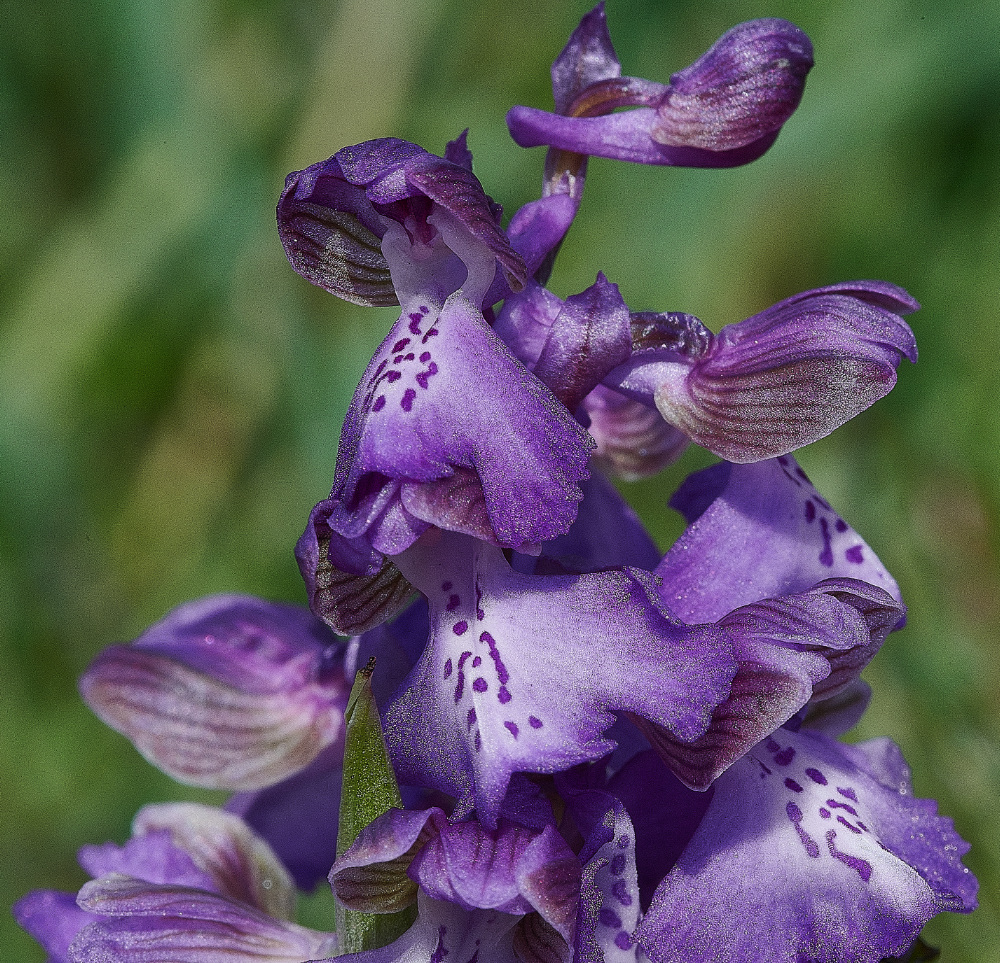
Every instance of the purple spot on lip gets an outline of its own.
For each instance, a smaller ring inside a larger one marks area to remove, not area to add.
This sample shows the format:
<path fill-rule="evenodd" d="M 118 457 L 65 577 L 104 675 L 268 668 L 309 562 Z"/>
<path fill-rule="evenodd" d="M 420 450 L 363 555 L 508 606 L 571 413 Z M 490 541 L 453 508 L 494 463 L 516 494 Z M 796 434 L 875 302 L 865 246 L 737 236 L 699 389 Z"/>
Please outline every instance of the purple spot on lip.
<path fill-rule="evenodd" d="M 446 661 L 444 667 L 444 672 L 443 676 L 445 679 L 449 678 L 453 670 L 453 666 L 452 661 L 449 657 Z"/>
<path fill-rule="evenodd" d="M 850 830 L 852 832 L 856 834 L 861 834 L 861 830 L 850 823 L 842 816 L 838 816 L 836 820 Z"/>
<path fill-rule="evenodd" d="M 500 686 L 498 693 L 498 699 L 501 704 L 506 704 L 511 701 L 512 697 L 508 689 L 504 686 Z"/>
<path fill-rule="evenodd" d="M 411 388 L 407 388 L 405 391 L 400 403 L 404 411 L 409 412 L 412 410 L 413 402 L 416 396 L 416 391 Z"/>
<path fill-rule="evenodd" d="M 441 584 L 441 590 L 445 592 L 450 591 L 453 586 L 452 581 L 447 581 Z"/>
<path fill-rule="evenodd" d="M 480 636 L 480 641 L 488 644 L 490 656 L 494 662 L 497 674 L 498 680 L 502 685 L 506 685 L 510 677 L 502 660 L 494 639 L 493 639 L 489 632 L 483 631 Z"/>
<path fill-rule="evenodd" d="M 845 552 L 845 557 L 847 561 L 856 564 L 860 564 L 864 562 L 862 547 L 861 545 L 849 547 Z"/>
<path fill-rule="evenodd" d="M 482 661 L 481 657 L 477 655 L 474 658 L 472 664 L 474 668 L 478 668 L 481 665 Z"/>
<path fill-rule="evenodd" d="M 451 594 L 446 607 L 446 611 L 452 611 L 460 606 L 461 600 L 457 594 Z"/>
<path fill-rule="evenodd" d="M 417 373 L 416 380 L 420 387 L 424 389 L 428 388 L 429 377 L 430 378 L 438 372 L 438 368 L 435 362 L 431 362 L 426 372 Z"/>
<path fill-rule="evenodd" d="M 826 804 L 832 809 L 842 809 L 848 812 L 853 816 L 857 817 L 858 815 L 857 811 L 851 806 L 849 804 L 843 803 L 831 798 L 832 799 L 827 799 Z"/>
<path fill-rule="evenodd" d="M 626 867 L 626 857 L 624 853 L 617 853 L 612 859 L 609 868 L 610 873 L 616 876 L 620 876 Z"/>
<path fill-rule="evenodd" d="M 836 837 L 836 830 L 830 830 L 825 835 L 826 840 L 830 854 L 836 859 L 840 861 L 850 868 L 855 870 L 864 882 L 868 882 L 871 876 L 872 868 L 871 864 L 864 860 L 839 851 L 834 844 L 834 840 Z"/>
<path fill-rule="evenodd" d="M 622 925 L 620 917 L 613 911 L 603 906 L 599 912 L 599 920 L 602 925 L 621 929 Z"/>
<path fill-rule="evenodd" d="M 820 785 L 827 785 L 827 780 L 823 773 L 817 769 L 811 767 L 805 769 L 805 774 L 814 782 Z"/>
<path fill-rule="evenodd" d="M 475 736 L 474 745 L 474 751 L 479 752 L 481 748 L 481 735 L 478 731 Z"/>
<path fill-rule="evenodd" d="M 386 400 L 384 395 L 379 395 L 376 399 L 372 407 L 372 412 L 375 413 L 380 411 L 386 405 Z"/>
<path fill-rule="evenodd" d="M 431 354 L 428 350 L 421 353 L 419 360 L 421 363 L 425 363 L 430 360 Z"/>
<path fill-rule="evenodd" d="M 786 766 L 791 763 L 795 755 L 795 750 L 793 747 L 789 746 L 774 755 L 774 762 L 780 766 Z"/>
<path fill-rule="evenodd" d="M 467 718 L 467 724 L 470 729 L 475 722 L 477 717 L 475 708 L 471 708 L 468 713 Z"/>
<path fill-rule="evenodd" d="M 399 380 L 402 376 L 400 372 L 396 370 L 390 370 L 386 375 L 386 382 L 393 383 Z"/>
<path fill-rule="evenodd" d="M 409 314 L 410 324 L 407 326 L 412 334 L 417 335 L 421 334 L 420 323 L 423 318 L 422 314 L 416 313 Z"/>
<path fill-rule="evenodd" d="M 808 523 L 814 522 L 816 515 L 816 510 L 815 505 L 812 500 L 806 500 L 805 505 L 805 518 Z"/>
<path fill-rule="evenodd" d="M 623 880 L 617 880 L 612 888 L 612 893 L 618 901 L 620 905 L 627 907 L 632 905 L 632 897 L 628 890 L 627 883 Z"/>
<path fill-rule="evenodd" d="M 513 738 L 517 739 L 519 733 L 519 729 L 516 723 L 508 720 L 504 722 L 504 726 L 511 732 Z"/>
<path fill-rule="evenodd" d="M 843 519 L 838 517 L 835 523 L 835 528 L 838 533 L 842 533 L 847 531 L 849 526 L 847 524 Z"/>
<path fill-rule="evenodd" d="M 538 729 L 542 727 L 543 725 L 542 721 L 535 716 L 531 715 L 528 720 L 532 728 Z"/>
<path fill-rule="evenodd" d="M 789 777 L 784 780 L 784 783 L 787 788 L 797 793 L 803 792 L 802 786 L 793 779 Z"/>
<path fill-rule="evenodd" d="M 620 949 L 624 951 L 631 949 L 632 945 L 632 940 L 629 934 L 622 929 L 615 937 L 614 941 L 616 946 Z M 435 963 L 435 961 L 431 961 L 431 963 Z"/>
<path fill-rule="evenodd" d="M 824 546 L 819 556 L 820 563 L 826 567 L 832 567 L 834 561 L 832 552 L 831 537 L 827 520 L 821 517 L 820 523 Z"/>
<path fill-rule="evenodd" d="M 837 787 L 837 791 L 842 795 L 855 802 L 858 802 L 857 795 L 853 788 L 850 787 L 846 788 Z"/>
<path fill-rule="evenodd" d="M 823 819 L 827 819 L 831 818 L 831 812 L 824 807 L 820 807 L 818 812 Z"/>
<path fill-rule="evenodd" d="M 456 636 L 460 636 L 464 634 L 468 629 L 468 623 L 463 620 L 458 622 L 453 626 L 452 631 Z"/>
<path fill-rule="evenodd" d="M 478 677 L 473 681 L 472 688 L 478 693 L 482 693 L 488 691 L 488 683 L 482 677 Z"/>
<path fill-rule="evenodd" d="M 804 817 L 800 808 L 794 802 L 789 802 L 786 806 L 786 814 L 788 818 L 794 825 L 801 841 L 808 855 L 812 858 L 818 858 L 820 854 L 819 846 L 808 834 L 802 827 L 801 823 Z"/>

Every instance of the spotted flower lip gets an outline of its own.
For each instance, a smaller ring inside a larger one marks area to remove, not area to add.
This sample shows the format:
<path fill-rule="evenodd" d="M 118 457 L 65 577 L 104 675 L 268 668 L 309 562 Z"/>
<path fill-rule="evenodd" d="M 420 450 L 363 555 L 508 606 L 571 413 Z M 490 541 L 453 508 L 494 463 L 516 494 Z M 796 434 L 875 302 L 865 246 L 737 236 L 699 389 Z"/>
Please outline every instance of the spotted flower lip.
<path fill-rule="evenodd" d="M 773 963 L 800 958 L 841 959 L 869 963 L 905 954 L 928 918 L 943 910 L 969 912 L 976 906 L 976 881 L 959 860 L 969 847 L 955 832 L 950 819 L 937 815 L 934 801 L 913 798 L 908 770 L 897 747 L 885 738 L 848 747 L 818 733 L 778 730 L 716 782 L 712 799 L 672 869 L 661 882 L 635 937 L 654 963 L 702 963 L 709 947 L 725 946 L 727 957 Z"/>
<path fill-rule="evenodd" d="M 562 89 L 556 90 L 557 114 L 517 105 L 506 115 L 511 136 L 522 147 L 546 145 L 579 154 L 650 164 L 701 167 L 732 167 L 755 160 L 770 147 L 784 123 L 799 104 L 808 72 L 813 63 L 811 42 L 798 27 L 782 19 L 762 19 L 741 24 L 725 34 L 696 62 L 672 76 L 667 86 L 638 78 L 620 77 L 605 66 L 604 75 L 570 96 Z M 600 45 L 593 38 L 604 24 L 602 8 L 598 19 L 592 10 L 588 32 L 591 48 L 602 50 L 605 62 L 611 39 Z M 621 107 L 633 108 L 623 113 L 611 113 Z"/>
<path fill-rule="evenodd" d="M 394 222 L 404 225 L 413 236 L 428 244 L 444 229 L 434 218 L 455 224 L 460 240 L 451 242 L 459 248 L 467 245 L 500 266 L 510 288 L 519 289 L 525 281 L 525 264 L 497 224 L 499 209 L 490 201 L 472 170 L 464 135 L 450 144 L 443 159 L 416 145 L 396 138 L 380 138 L 342 149 L 329 159 L 288 175 L 277 209 L 278 231 L 291 265 L 303 278 L 343 299 L 370 306 L 401 303 L 382 244 L 388 223 Z M 462 282 L 460 262 L 468 260 L 465 250 L 449 248 L 456 262 L 450 267 L 439 265 L 439 278 L 458 277 L 444 283 L 443 298 Z"/>
<path fill-rule="evenodd" d="M 179 606 L 130 645 L 110 646 L 93 662 L 80 680 L 81 691 L 90 708 L 105 722 L 129 738 L 143 755 L 164 771 L 189 784 L 237 790 L 255 789 L 277 782 L 304 767 L 326 747 L 343 739 L 343 712 L 348 692 L 342 669 L 344 644 L 305 609 L 243 596 L 214 596 Z"/>

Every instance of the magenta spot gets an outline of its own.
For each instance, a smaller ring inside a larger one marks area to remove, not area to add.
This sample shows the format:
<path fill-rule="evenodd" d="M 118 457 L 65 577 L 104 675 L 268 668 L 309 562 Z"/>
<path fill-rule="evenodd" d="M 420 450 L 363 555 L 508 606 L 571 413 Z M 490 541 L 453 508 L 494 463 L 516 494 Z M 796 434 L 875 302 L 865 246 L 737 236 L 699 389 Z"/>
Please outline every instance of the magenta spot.
<path fill-rule="evenodd" d="M 416 380 L 420 387 L 424 389 L 428 389 L 429 378 L 436 374 L 438 371 L 437 363 L 431 362 L 426 372 L 417 373 Z"/>
<path fill-rule="evenodd" d="M 864 562 L 862 547 L 861 545 L 849 547 L 845 552 L 845 557 L 847 561 L 856 564 L 860 564 Z"/>
<path fill-rule="evenodd" d="M 415 335 L 419 335 L 421 332 L 420 324 L 423 318 L 421 314 L 416 313 L 412 313 L 409 315 L 410 321 L 408 327 L 410 332 Z"/>
<path fill-rule="evenodd" d="M 810 523 L 814 521 L 816 517 L 816 511 L 815 504 L 810 500 L 806 500 L 805 505 L 805 518 L 808 523 Z"/>
<path fill-rule="evenodd" d="M 429 309 L 428 307 L 424 305 L 420 305 L 418 308 L 421 314 L 425 314 L 429 313 Z"/>
<path fill-rule="evenodd" d="M 620 852 L 615 854 L 610 863 L 609 870 L 612 875 L 619 876 L 624 872 L 627 862 L 627 856 L 623 853 Z"/>
<path fill-rule="evenodd" d="M 496 645 L 495 641 L 489 633 L 484 631 L 480 636 L 480 641 L 486 643 L 489 648 L 489 653 L 494 663 L 497 674 L 498 680 L 502 685 L 506 685 L 510 678 L 509 673 L 506 669 Z"/>
<path fill-rule="evenodd" d="M 393 345 L 392 352 L 397 353 L 402 351 L 410 342 L 410 338 L 402 338 Z"/>
<path fill-rule="evenodd" d="M 620 930 L 622 927 L 621 919 L 614 911 L 606 907 L 602 907 L 599 912 L 599 921 L 603 926 L 615 928 Z"/>
<path fill-rule="evenodd" d="M 474 657 L 472 664 L 474 668 L 478 668 L 482 663 L 482 658 L 478 655 Z"/>
<path fill-rule="evenodd" d="M 843 817 L 838 815 L 837 820 L 840 823 L 850 830 L 852 832 L 856 834 L 861 834 L 861 830 L 850 823 Z"/>
<path fill-rule="evenodd" d="M 464 693 L 464 687 L 465 677 L 463 672 L 459 669 L 454 695 L 454 701 L 457 705 L 461 700 Z"/>
<path fill-rule="evenodd" d="M 508 720 L 504 722 L 504 726 L 511 732 L 513 738 L 517 739 L 519 733 L 519 729 L 516 723 Z"/>
<path fill-rule="evenodd" d="M 404 359 L 403 354 L 399 354 L 393 357 L 393 363 L 399 365 Z"/>
<path fill-rule="evenodd" d="M 824 546 L 819 556 L 820 563 L 826 567 L 832 567 L 834 560 L 832 551 L 831 538 L 828 522 L 825 518 L 821 518 L 820 523 Z"/>
<path fill-rule="evenodd" d="M 819 785 L 827 785 L 827 780 L 823 773 L 817 769 L 811 767 L 806 769 L 805 768 L 805 773 L 811 780 Z"/>
<path fill-rule="evenodd" d="M 442 924 L 438 930 L 438 940 L 437 945 L 428 963 L 443 963 L 444 958 L 448 955 L 448 951 L 444 946 L 444 938 L 447 932 L 447 928 Z"/>
<path fill-rule="evenodd" d="M 855 790 L 851 787 L 843 788 L 837 786 L 837 791 L 846 798 L 850 799 L 857 804 L 858 800 Z"/>
<path fill-rule="evenodd" d="M 532 728 L 538 729 L 542 728 L 543 724 L 541 720 L 536 717 L 531 715 L 528 720 Z"/>
<path fill-rule="evenodd" d="M 467 724 L 470 729 L 475 723 L 477 718 L 476 709 L 471 707 L 467 715 Z"/>
<path fill-rule="evenodd" d="M 611 891 L 621 906 L 627 907 L 632 905 L 633 899 L 624 880 L 617 880 L 612 887 Z"/>
<path fill-rule="evenodd" d="M 820 854 L 819 846 L 800 825 L 803 819 L 803 813 L 795 803 L 789 802 L 786 806 L 786 814 L 795 827 L 801 841 L 808 855 L 812 858 L 818 858 Z"/>
<path fill-rule="evenodd" d="M 416 391 L 411 388 L 407 388 L 405 391 L 400 403 L 403 410 L 409 412 L 412 410 L 413 402 L 416 396 Z"/>
<path fill-rule="evenodd" d="M 784 780 L 784 785 L 789 789 L 797 793 L 803 792 L 802 786 L 793 779 L 789 777 Z"/>
<path fill-rule="evenodd" d="M 777 766 L 786 766 L 790 764 L 794 758 L 795 754 L 795 750 L 793 747 L 789 746 L 774 755 L 774 761 Z"/>
<path fill-rule="evenodd" d="M 382 410 L 386 403 L 386 399 L 384 395 L 379 395 L 372 406 L 372 412 L 376 413 Z"/>
<path fill-rule="evenodd" d="M 772 737 L 768 737 L 765 743 L 766 749 L 773 754 L 779 751 L 781 747 Z"/>
<path fill-rule="evenodd" d="M 399 380 L 402 376 L 400 372 L 396 370 L 390 370 L 386 375 L 386 379 L 389 383 L 393 383 Z"/>
<path fill-rule="evenodd" d="M 857 872 L 861 879 L 867 883 L 871 877 L 872 869 L 871 864 L 864 860 L 839 851 L 834 844 L 834 840 L 836 837 L 836 830 L 829 830 L 825 836 L 829 851 L 832 856 Z"/>
<path fill-rule="evenodd" d="M 443 676 L 445 679 L 449 678 L 453 670 L 453 666 L 452 661 L 449 657 L 446 661 L 444 667 L 444 672 Z"/>
<path fill-rule="evenodd" d="M 410 361 L 414 360 L 415 356 L 414 352 L 409 352 L 405 355 L 403 360 Z"/>
<path fill-rule="evenodd" d="M 477 731 L 474 741 L 474 749 L 477 753 L 481 750 L 481 746 L 482 742 L 481 738 L 481 734 Z"/>
<path fill-rule="evenodd" d="M 472 687 L 478 693 L 485 693 L 488 689 L 488 684 L 485 679 L 481 677 L 477 677 L 473 682 Z"/>
<path fill-rule="evenodd" d="M 857 811 L 851 806 L 849 804 L 843 803 L 831 798 L 826 801 L 828 806 L 832 809 L 842 809 L 848 812 L 853 816 L 857 817 L 858 815 Z"/>
<path fill-rule="evenodd" d="M 485 619 L 485 614 L 483 608 L 477 608 L 477 618 L 480 622 Z"/>
<path fill-rule="evenodd" d="M 506 704 L 510 702 L 512 697 L 508 689 L 504 686 L 500 686 L 498 693 L 498 699 L 501 704 Z"/>
<path fill-rule="evenodd" d="M 831 812 L 824 807 L 820 807 L 819 812 L 820 816 L 824 819 L 828 819 L 831 818 Z"/>
<path fill-rule="evenodd" d="M 446 611 L 453 611 L 461 605 L 461 598 L 456 594 L 451 594 L 446 607 Z"/>
<path fill-rule="evenodd" d="M 847 531 L 849 526 L 847 524 L 843 519 L 838 517 L 835 523 L 835 528 L 838 533 L 842 533 Z"/>
<path fill-rule="evenodd" d="M 419 360 L 421 363 L 425 363 L 430 360 L 431 354 L 428 350 L 421 353 Z"/>
<path fill-rule="evenodd" d="M 451 590 L 454 584 L 450 581 L 447 581 L 441 584 L 441 589 L 443 592 L 447 592 Z"/>
<path fill-rule="evenodd" d="M 430 338 L 438 335 L 440 333 L 436 327 L 432 327 L 423 336 L 421 340 L 421 344 L 426 344 L 429 339 Z"/>
<path fill-rule="evenodd" d="M 464 634 L 468 629 L 468 623 L 463 620 L 458 622 L 453 626 L 452 631 L 456 636 L 460 636 Z"/>
<path fill-rule="evenodd" d="M 860 820 L 859 819 L 857 825 L 862 831 L 866 832 L 868 831 L 868 827 Z"/>
<path fill-rule="evenodd" d="M 379 364 L 376 369 L 374 373 L 374 377 L 376 378 L 383 372 L 386 367 L 388 363 L 387 359 L 383 359 Z"/>
<path fill-rule="evenodd" d="M 627 951 L 632 947 L 632 940 L 629 934 L 623 930 L 615 936 L 614 943 L 620 950 Z M 430 963 L 437 963 L 433 959 Z"/>

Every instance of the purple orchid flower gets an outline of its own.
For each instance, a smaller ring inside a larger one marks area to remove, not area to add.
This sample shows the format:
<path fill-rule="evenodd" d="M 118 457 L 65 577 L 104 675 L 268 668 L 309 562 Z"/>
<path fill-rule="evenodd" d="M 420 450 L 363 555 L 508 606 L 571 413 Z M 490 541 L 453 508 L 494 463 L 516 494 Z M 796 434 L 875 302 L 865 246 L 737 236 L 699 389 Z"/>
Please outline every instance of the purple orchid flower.
<path fill-rule="evenodd" d="M 144 807 L 135 819 L 132 837 L 122 848 L 114 844 L 86 847 L 80 852 L 80 864 L 93 878 L 77 895 L 35 890 L 14 906 L 15 918 L 47 949 L 51 963 L 97 963 L 110 959 L 142 963 L 170 958 L 178 963 L 212 963 L 242 957 L 266 963 L 296 963 L 328 953 L 337 946 L 334 935 L 315 932 L 290 922 L 294 895 L 289 875 L 267 844 L 234 815 L 194 803 Z"/>
<path fill-rule="evenodd" d="M 187 784 L 238 790 L 257 789 L 277 782 L 307 766 L 323 749 L 342 743 L 348 687 L 342 670 L 345 645 L 305 609 L 242 596 L 214 596 L 179 606 L 130 645 L 111 646 L 98 656 L 80 680 L 81 691 L 89 706 L 103 721 L 130 739 L 139 751 L 157 767 Z"/>
<path fill-rule="evenodd" d="M 743 23 L 728 32 L 696 62 L 672 76 L 666 85 L 638 78 L 623 77 L 608 34 L 602 3 L 584 18 L 552 71 L 557 114 L 519 106 L 508 112 L 507 121 L 512 137 L 522 147 L 545 145 L 572 153 L 650 164 L 701 167 L 730 167 L 750 162 L 765 152 L 800 102 L 807 73 L 813 65 L 811 42 L 800 29 L 785 20 L 765 19 Z M 563 65 L 582 62 L 596 67 L 582 86 Z M 611 113 L 620 108 L 633 108 L 623 113 Z"/>

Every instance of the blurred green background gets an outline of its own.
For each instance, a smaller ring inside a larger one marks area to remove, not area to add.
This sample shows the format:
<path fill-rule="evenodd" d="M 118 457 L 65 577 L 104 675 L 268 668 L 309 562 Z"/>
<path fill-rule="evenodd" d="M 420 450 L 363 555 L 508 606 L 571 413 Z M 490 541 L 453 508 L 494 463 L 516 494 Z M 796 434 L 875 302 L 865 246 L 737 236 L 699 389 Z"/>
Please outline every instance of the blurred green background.
<path fill-rule="evenodd" d="M 394 315 L 342 304 L 298 278 L 285 262 L 272 219 L 283 176 L 362 139 L 393 134 L 437 151 L 467 125 L 478 176 L 509 214 L 537 194 L 543 153 L 515 148 L 502 121 L 509 105 L 549 106 L 548 67 L 588 3 L 517 0 L 471 4 L 450 0 L 41 0 L 36 5 L 5 3 L 0 44 L 0 620 L 2 904 L 40 886 L 75 890 L 84 879 L 73 858 L 81 843 L 125 839 L 133 812 L 148 800 L 215 797 L 176 786 L 92 717 L 76 695 L 75 678 L 104 644 L 131 638 L 181 600 L 221 590 L 303 600 L 291 550 L 309 510 L 332 483 L 339 425 L 356 382 Z M 767 156 L 748 168 L 725 172 L 643 169 L 594 160 L 581 212 L 550 284 L 563 297 L 590 284 L 599 268 L 618 283 L 633 310 L 684 310 L 718 329 L 797 291 L 849 279 L 880 277 L 905 285 L 925 306 L 913 319 L 922 359 L 874 409 L 799 455 L 817 485 L 878 551 L 903 588 L 911 619 L 866 673 L 877 694 L 858 735 L 892 734 L 913 766 L 918 794 L 935 797 L 974 847 L 967 861 L 982 881 L 981 908 L 970 917 L 941 917 L 926 933 L 948 962 L 1000 960 L 996 802 L 1000 792 L 998 533 L 1000 478 L 996 318 L 1000 293 L 1000 19 L 995 0 L 946 4 L 924 0 L 609 0 L 607 16 L 625 72 L 664 81 L 736 22 L 760 16 L 787 16 L 811 34 L 817 58 L 800 108 Z M 682 476 L 710 459 L 691 451 L 674 470 L 628 490 L 665 547 L 681 528 L 664 503 Z M 42 952 L 1 913 L 0 938 L 7 959 L 42 961 Z"/>

